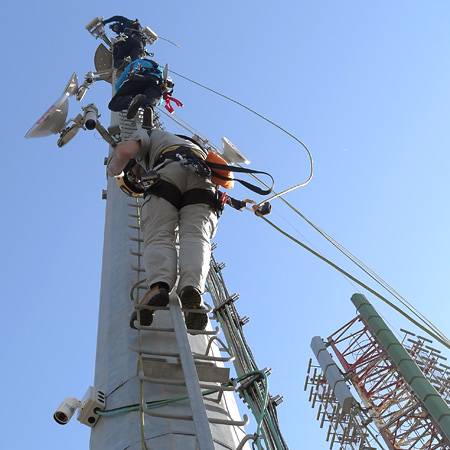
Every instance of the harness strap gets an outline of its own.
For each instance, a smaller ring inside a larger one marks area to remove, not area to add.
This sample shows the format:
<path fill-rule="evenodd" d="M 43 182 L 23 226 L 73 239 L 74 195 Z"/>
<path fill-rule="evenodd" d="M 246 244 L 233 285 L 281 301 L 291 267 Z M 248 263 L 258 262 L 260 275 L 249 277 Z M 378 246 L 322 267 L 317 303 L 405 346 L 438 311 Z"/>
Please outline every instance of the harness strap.
<path fill-rule="evenodd" d="M 145 190 L 144 194 L 144 198 L 148 195 L 155 195 L 160 197 L 172 204 L 175 208 L 179 210 L 181 202 L 182 196 L 181 192 L 176 186 L 171 183 L 161 179 L 159 181 L 151 186 Z"/>
<path fill-rule="evenodd" d="M 208 167 L 211 169 L 212 175 L 217 178 L 222 180 L 231 181 L 233 180 L 238 182 L 250 190 L 261 195 L 269 195 L 273 191 L 274 181 L 273 177 L 269 173 L 246 168 L 216 163 L 205 161 Z M 234 178 L 234 179 L 229 178 L 222 175 L 213 170 L 214 169 L 224 170 L 230 172 L 237 172 L 251 174 L 263 174 L 269 176 L 272 181 L 272 184 L 270 188 L 266 190 L 260 188 L 246 181 Z M 203 149 L 201 145 L 191 137 L 183 135 L 177 135 L 177 136 L 190 141 L 200 148 Z"/>
<path fill-rule="evenodd" d="M 180 210 L 184 207 L 189 205 L 203 203 L 208 205 L 216 209 L 218 199 L 218 195 L 214 192 L 210 190 L 195 188 L 197 189 L 192 189 L 185 192 L 182 197 L 181 201 Z"/>
<path fill-rule="evenodd" d="M 183 155 L 189 158 L 200 158 L 201 160 L 205 160 L 205 156 L 199 151 L 190 147 L 185 146 L 181 145 L 176 145 L 165 148 L 155 161 L 153 167 L 156 167 L 167 159 L 174 161 L 179 161 L 178 155 Z"/>
<path fill-rule="evenodd" d="M 252 191 L 261 195 L 268 195 L 272 192 L 274 183 L 274 179 L 269 173 L 241 167 L 221 164 L 207 161 L 207 164 L 210 168 L 213 175 L 218 178 L 224 180 L 233 180 L 238 182 Z M 263 174 L 269 176 L 272 181 L 272 186 L 268 189 L 262 189 L 244 180 L 239 179 L 235 178 L 233 179 L 223 176 L 212 169 L 226 170 L 227 171 L 243 173 L 254 174 Z"/>
<path fill-rule="evenodd" d="M 158 166 L 166 160 L 170 160 L 175 161 L 179 160 L 178 155 L 182 154 L 192 160 L 189 162 L 194 165 L 196 160 L 202 162 L 206 165 L 205 169 L 210 170 L 215 177 L 222 180 L 233 180 L 238 182 L 250 190 L 261 195 L 268 195 L 273 191 L 274 179 L 269 173 L 241 167 L 222 164 L 205 161 L 205 156 L 199 151 L 187 146 L 170 146 L 163 150 L 155 162 L 153 167 Z M 247 181 L 235 178 L 232 179 L 216 172 L 214 169 L 251 174 L 263 174 L 269 176 L 273 183 L 269 189 L 263 189 L 248 182 Z M 204 175 L 209 175 L 205 173 Z"/>
<path fill-rule="evenodd" d="M 155 195 L 164 199 L 173 205 L 176 209 L 180 210 L 184 207 L 189 205 L 202 203 L 211 206 L 218 216 L 222 213 L 224 205 L 221 199 L 220 193 L 216 193 L 210 190 L 196 188 L 186 191 L 183 195 L 176 186 L 171 183 L 161 179 L 159 181 L 145 190 L 144 198 L 148 195 Z"/>
<path fill-rule="evenodd" d="M 169 111 L 170 115 L 174 113 L 174 109 L 171 103 L 172 102 L 174 102 L 178 107 L 182 107 L 184 106 L 182 102 L 175 98 L 170 95 L 166 92 L 163 93 L 163 98 L 165 102 L 165 107 L 167 111 Z"/>

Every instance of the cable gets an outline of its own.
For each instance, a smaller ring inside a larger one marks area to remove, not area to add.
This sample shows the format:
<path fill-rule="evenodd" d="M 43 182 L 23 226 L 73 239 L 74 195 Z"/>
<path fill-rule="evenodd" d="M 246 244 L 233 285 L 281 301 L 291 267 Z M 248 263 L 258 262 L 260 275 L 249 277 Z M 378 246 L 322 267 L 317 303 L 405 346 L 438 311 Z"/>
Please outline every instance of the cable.
<path fill-rule="evenodd" d="M 436 327 L 422 314 L 416 309 L 403 297 L 398 293 L 386 282 L 355 256 L 325 232 L 308 219 L 291 205 L 285 202 L 303 219 L 342 253 L 375 281 L 379 284 L 398 300 L 417 317 L 433 329 L 432 330 L 446 339 L 444 334 Z"/>
<path fill-rule="evenodd" d="M 234 304 L 238 297 L 237 293 L 230 296 L 221 273 L 221 268 L 211 254 L 211 262 L 207 282 L 208 290 L 215 305 L 214 314 L 220 324 L 229 346 L 231 353 L 235 357 L 233 364 L 241 382 L 240 395 L 248 405 L 259 426 L 252 447 L 261 450 L 261 440 L 265 442 L 267 449 L 288 450 L 288 447 L 282 436 L 276 414 L 276 404 L 269 400 L 268 384 L 264 384 L 264 393 L 260 386 L 262 382 L 260 377 L 257 381 L 254 377 L 267 375 L 265 371 L 260 371 L 245 339 L 243 328 L 244 322 L 239 316 Z"/>
<path fill-rule="evenodd" d="M 444 340 L 448 341 L 448 339 L 437 327 L 415 308 L 403 297 L 398 293 L 374 272 L 340 244 L 317 226 L 307 218 L 291 204 L 283 198 L 279 198 L 290 208 L 333 245 L 355 264 L 381 286 L 389 292 L 393 296 L 404 306 L 413 313 L 416 317 L 424 322 L 428 326 L 438 335 Z"/>
<path fill-rule="evenodd" d="M 450 349 L 450 341 L 444 336 L 442 337 L 437 335 L 432 331 L 428 329 L 411 317 L 397 306 L 395 305 L 386 298 L 373 289 L 344 270 L 334 263 L 300 241 L 296 239 L 267 219 L 266 217 L 256 213 L 260 217 L 279 232 L 293 241 L 341 273 L 380 299 L 409 320 L 415 325 L 441 343 L 441 344 Z"/>
<path fill-rule="evenodd" d="M 374 272 L 330 236 L 310 221 L 282 197 L 283 195 L 307 184 L 311 181 L 313 174 L 313 162 L 311 153 L 304 143 L 277 124 L 258 113 L 250 108 L 235 100 L 182 75 L 171 70 L 170 72 L 188 81 L 228 100 L 249 111 L 282 131 L 299 143 L 304 147 L 308 154 L 310 161 L 310 175 L 306 182 L 298 184 L 279 193 L 275 193 L 269 198 L 262 201 L 258 206 L 265 202 L 278 198 L 284 202 L 307 222 L 311 226 L 356 265 L 393 296 L 415 316 L 425 324 L 424 326 L 386 298 L 367 285 L 309 247 L 282 230 L 266 218 L 258 213 L 255 214 L 262 218 L 279 232 L 295 242 L 354 282 L 373 294 L 425 332 L 437 340 L 446 347 L 450 349 L 450 340 L 430 321 Z M 266 398 L 258 421 L 258 435 L 263 418 L 265 414 Z M 185 129 L 189 130 L 185 125 L 169 116 L 173 120 Z M 255 176 L 251 175 L 263 185 L 266 185 Z M 260 440 L 258 436 L 257 444 L 260 449 Z"/>
<path fill-rule="evenodd" d="M 311 152 L 305 144 L 295 136 L 279 125 L 245 105 L 221 93 L 206 86 L 180 74 L 174 71 L 169 69 L 169 73 L 170 72 L 200 87 L 226 99 L 227 100 L 232 102 L 245 109 L 269 123 L 283 132 L 300 144 L 306 151 L 308 155 L 310 163 L 310 173 L 306 181 L 305 181 L 285 190 L 280 193 L 273 196 L 268 201 L 292 191 L 300 187 L 306 186 L 311 180 L 313 176 L 313 160 Z"/>
<path fill-rule="evenodd" d="M 95 409 L 95 413 L 105 416 L 112 416 L 134 411 L 138 411 L 140 408 L 140 404 L 134 404 L 107 410 L 101 410 L 97 408 Z M 185 400 L 189 398 L 188 396 L 183 396 L 175 398 L 163 400 L 158 400 L 149 402 L 145 402 L 146 407 L 149 408 L 161 406 Z M 268 383 L 267 376 L 264 371 L 253 371 L 236 378 L 236 381 L 240 382 L 245 379 L 257 374 L 262 375 L 264 379 L 267 387 Z M 220 391 L 217 389 L 209 389 L 202 392 L 201 395 L 204 396 L 211 395 Z M 267 397 L 264 402 L 267 403 Z M 226 384 L 222 384 L 222 386 L 226 386 Z"/>
<path fill-rule="evenodd" d="M 403 297 L 398 293 L 387 283 L 367 266 L 363 263 L 355 256 L 325 232 L 318 227 L 286 200 L 282 197 L 282 193 L 274 195 L 272 198 L 262 200 L 257 206 L 274 198 L 278 198 L 282 201 L 327 240 L 356 265 L 393 296 L 414 315 L 433 330 L 433 337 L 439 336 L 443 340 L 450 343 L 450 340 L 428 319 Z M 260 182 L 263 186 L 268 187 L 259 178 L 253 175 L 253 178 Z M 428 332 L 425 328 L 421 327 L 422 330 Z M 410 317 L 401 312 L 406 317 Z M 262 217 L 259 213 L 258 216 Z M 412 322 L 416 324 L 418 322 Z"/>
<path fill-rule="evenodd" d="M 168 39 L 164 38 L 160 36 L 158 36 L 158 39 L 163 40 L 174 45 L 175 47 L 180 48 L 180 46 L 172 41 Z"/>
<path fill-rule="evenodd" d="M 386 299 L 375 291 L 370 289 L 367 285 L 363 284 L 348 274 L 346 276 L 362 286 L 384 301 L 393 308 L 421 329 L 429 334 L 447 347 L 450 345 L 450 341 L 439 329 L 403 297 L 398 293 L 374 272 L 330 236 L 310 221 L 294 207 L 281 196 L 309 183 L 313 175 L 313 163 L 311 153 L 303 142 L 277 124 L 248 107 L 237 101 L 191 79 L 171 70 L 172 73 L 182 78 L 230 101 L 246 109 L 279 129 L 301 144 L 306 150 L 310 159 L 311 168 L 310 175 L 306 182 L 298 184 L 279 193 L 274 193 L 274 195 L 260 202 L 257 206 L 279 197 L 284 202 L 307 222 L 311 226 L 340 251 L 362 270 L 391 294 L 415 316 L 427 325 L 431 330 L 424 327 Z M 185 129 L 192 132 L 186 125 L 181 124 L 180 119 L 176 120 L 172 117 L 165 113 L 169 117 Z M 268 186 L 252 174 L 251 176 L 263 185 Z M 276 228 L 281 232 L 280 228 Z"/>
<path fill-rule="evenodd" d="M 105 416 L 112 416 L 134 411 L 138 411 L 140 408 L 140 404 L 136 404 L 127 406 L 106 410 L 102 410 L 96 409 L 94 413 Z M 145 402 L 146 408 L 151 408 L 155 407 L 162 406 L 184 400 L 190 398 L 187 396 L 180 397 L 171 399 L 154 401 L 150 402 Z M 202 396 L 206 396 L 218 392 L 217 390 L 210 389 L 202 392 Z"/>

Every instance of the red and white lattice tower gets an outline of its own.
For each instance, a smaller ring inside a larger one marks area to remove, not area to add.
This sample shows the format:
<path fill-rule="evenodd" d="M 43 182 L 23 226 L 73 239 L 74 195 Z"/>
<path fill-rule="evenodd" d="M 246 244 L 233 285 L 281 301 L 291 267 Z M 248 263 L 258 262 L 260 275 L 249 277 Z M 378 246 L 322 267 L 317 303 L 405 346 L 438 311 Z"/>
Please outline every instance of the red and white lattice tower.
<path fill-rule="evenodd" d="M 351 401 L 351 408 L 344 414 L 334 388 L 339 386 L 334 380 L 334 387 L 327 374 L 334 362 L 327 365 L 320 364 L 322 371 L 311 372 L 311 362 L 305 388 L 311 386 L 310 401 L 320 404 L 318 418 L 330 422 L 327 440 L 331 440 L 331 449 L 336 442 L 343 449 L 387 448 L 393 450 L 450 449 L 450 410 L 448 406 L 449 392 L 449 367 L 440 362 L 445 359 L 439 351 L 428 345 L 431 341 L 420 336 L 412 340 L 413 333 L 407 332 L 402 345 L 363 295 L 355 294 L 352 299 L 360 314 L 324 340 L 324 347 L 332 350 L 338 362 L 341 378 L 356 394 Z M 334 415 L 330 410 L 330 405 L 334 405 Z"/>

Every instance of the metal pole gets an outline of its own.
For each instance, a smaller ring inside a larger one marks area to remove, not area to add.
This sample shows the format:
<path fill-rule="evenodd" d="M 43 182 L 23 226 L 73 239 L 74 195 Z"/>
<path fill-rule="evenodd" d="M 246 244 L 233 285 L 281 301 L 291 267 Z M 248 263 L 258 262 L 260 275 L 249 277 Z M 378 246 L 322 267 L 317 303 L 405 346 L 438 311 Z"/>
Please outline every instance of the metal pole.
<path fill-rule="evenodd" d="M 129 327 L 129 319 L 133 310 L 130 301 L 130 289 L 138 278 L 142 279 L 146 276 L 136 269 L 136 256 L 139 252 L 139 239 L 132 240 L 128 237 L 136 232 L 139 238 L 138 221 L 132 216 L 136 214 L 136 200 L 125 195 L 118 187 L 115 179 L 109 179 L 107 186 L 104 240 L 94 385 L 106 394 L 106 411 L 140 403 L 140 381 L 137 369 L 137 355 L 128 347 L 138 347 L 138 332 Z M 197 446 L 197 435 L 212 437 L 216 449 L 236 448 L 245 435 L 242 429 L 229 425 L 209 424 L 210 430 L 197 430 L 193 421 L 177 420 L 169 418 L 141 418 L 140 410 L 101 417 L 91 433 L 90 450 L 132 450 L 145 449 L 170 450 L 179 449 L 194 450 Z M 235 419 L 238 413 L 233 394 L 225 392 L 220 402 L 208 399 L 194 407 L 203 409 L 201 415 Z M 155 331 L 142 331 L 142 346 L 155 352 L 170 354 L 179 350 L 175 336 Z M 185 395 L 186 387 L 171 386 L 144 382 L 144 401 L 149 402 L 173 399 Z M 188 344 L 193 352 L 204 353 L 209 340 L 204 336 L 189 336 Z M 174 324 L 169 311 L 157 311 L 153 326 L 171 328 Z M 192 405 L 185 401 L 180 401 L 174 406 L 179 414 L 192 415 Z M 119 122 L 119 115 L 113 112 L 111 125 Z"/>

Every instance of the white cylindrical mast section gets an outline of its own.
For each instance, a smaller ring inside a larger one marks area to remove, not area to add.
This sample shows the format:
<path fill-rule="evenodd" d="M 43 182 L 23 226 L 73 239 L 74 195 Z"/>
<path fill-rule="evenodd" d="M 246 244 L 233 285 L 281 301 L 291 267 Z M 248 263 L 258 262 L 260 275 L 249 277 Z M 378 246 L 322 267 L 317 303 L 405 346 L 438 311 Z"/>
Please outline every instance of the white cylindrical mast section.
<path fill-rule="evenodd" d="M 236 449 L 245 435 L 241 427 L 221 424 L 209 424 L 213 442 L 197 446 L 194 421 L 169 418 L 157 418 L 142 414 L 139 410 L 132 410 L 135 405 L 139 405 L 142 386 L 144 402 L 167 401 L 187 396 L 186 386 L 141 382 L 138 373 L 138 354 L 129 348 L 139 348 L 138 332 L 130 328 L 129 321 L 133 308 L 130 299 L 131 288 L 137 281 L 145 279 L 145 274 L 140 266 L 139 252 L 141 248 L 137 200 L 124 194 L 119 188 L 115 179 L 109 178 L 107 188 L 105 225 L 95 373 L 94 386 L 106 394 L 106 411 L 130 407 L 130 412 L 113 412 L 107 416 L 103 415 L 91 431 L 90 450 L 128 450 L 151 449 L 155 450 L 224 449 Z M 174 333 L 154 331 L 142 331 L 142 347 L 157 355 L 173 355 L 179 352 Z M 218 394 L 203 398 L 208 418 L 240 420 L 233 393 L 226 392 L 218 402 Z M 192 412 L 189 400 L 185 399 L 157 408 L 159 412 L 190 416 Z M 172 356 L 147 356 L 146 363 L 150 368 L 179 363 L 179 358 Z M 209 337 L 201 335 L 194 336 L 188 335 L 192 352 L 205 354 Z M 157 311 L 152 326 L 169 328 L 174 326 L 169 311 Z M 118 113 L 112 113 L 112 125 L 121 120 Z M 221 363 L 212 362 L 204 365 L 220 367 Z M 169 378 L 171 374 L 162 373 L 158 376 Z M 213 346 L 215 355 L 219 355 L 218 348 Z M 140 297 L 146 292 L 141 290 Z"/>

